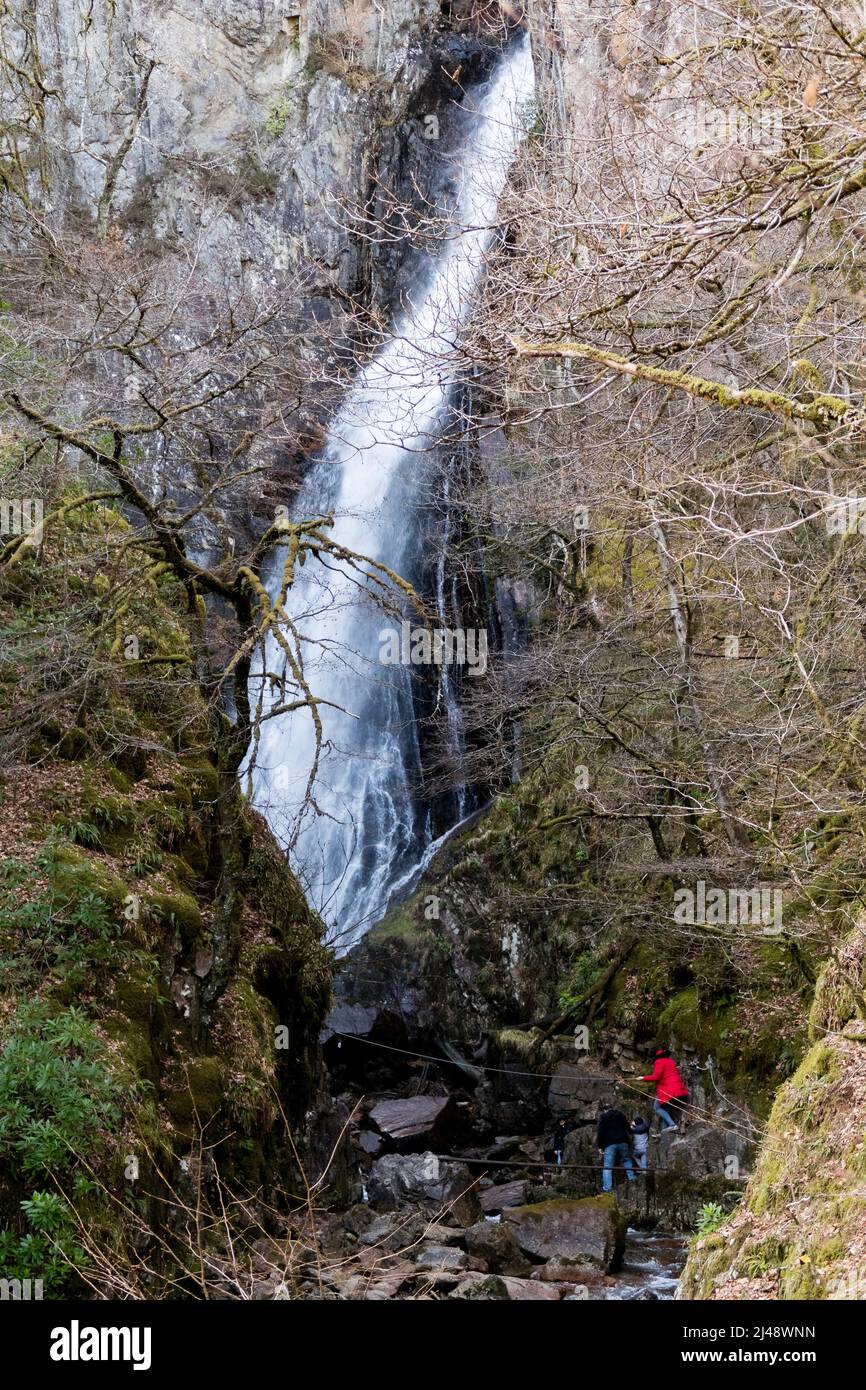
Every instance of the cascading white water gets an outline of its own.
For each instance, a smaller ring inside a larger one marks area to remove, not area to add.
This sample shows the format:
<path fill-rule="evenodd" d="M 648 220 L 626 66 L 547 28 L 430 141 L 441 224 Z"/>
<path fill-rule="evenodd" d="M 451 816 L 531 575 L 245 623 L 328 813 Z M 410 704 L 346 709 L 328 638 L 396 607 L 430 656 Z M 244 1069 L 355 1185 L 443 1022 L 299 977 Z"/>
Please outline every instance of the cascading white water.
<path fill-rule="evenodd" d="M 246 767 L 253 799 L 281 843 L 294 846 L 293 862 L 310 897 L 343 949 L 382 916 L 394 885 L 407 883 L 429 844 L 430 829 L 419 822 L 415 792 L 420 766 L 408 668 L 380 665 L 378 632 L 388 623 L 345 569 L 308 560 L 289 593 L 287 606 L 300 639 L 306 678 L 320 705 L 324 744 L 312 805 L 304 798 L 315 753 L 315 728 L 308 709 L 264 720 L 254 760 Z M 454 386 L 457 338 L 483 275 L 485 259 L 495 233 L 498 202 L 526 124 L 526 111 L 533 92 L 533 70 L 527 37 L 510 45 L 489 82 L 473 94 L 474 118 L 456 162 L 457 193 L 450 233 L 424 282 L 396 323 L 391 337 L 358 376 L 331 425 L 325 450 L 304 481 L 293 509 L 298 518 L 334 513 L 332 535 L 340 544 L 404 574 L 414 571 L 420 539 L 413 512 L 424 473 L 425 455 L 436 443 Z M 264 669 L 282 676 L 283 689 L 255 674 L 252 695 L 267 710 L 298 695 L 280 647 L 270 640 Z"/>

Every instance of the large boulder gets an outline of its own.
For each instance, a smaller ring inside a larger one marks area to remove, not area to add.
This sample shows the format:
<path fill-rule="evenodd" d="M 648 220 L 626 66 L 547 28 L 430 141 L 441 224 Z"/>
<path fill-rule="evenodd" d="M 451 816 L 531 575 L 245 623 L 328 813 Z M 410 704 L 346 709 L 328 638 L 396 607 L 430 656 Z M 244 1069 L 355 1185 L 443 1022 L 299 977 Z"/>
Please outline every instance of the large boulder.
<path fill-rule="evenodd" d="M 372 1165 L 367 1182 L 369 1199 L 372 1206 L 386 1210 L 395 1210 L 406 1205 L 416 1205 L 427 1211 L 443 1214 L 447 1212 L 462 1225 L 469 1226 L 481 1218 L 481 1208 L 476 1195 L 475 1181 L 465 1165 L 440 1159 L 432 1152 L 411 1155 L 391 1154 L 379 1159 Z"/>
<path fill-rule="evenodd" d="M 608 1277 L 598 1267 L 567 1259 L 556 1261 L 550 1261 L 533 1269 L 530 1276 L 533 1281 L 561 1283 L 567 1284 L 571 1287 L 578 1286 L 601 1286 Z"/>
<path fill-rule="evenodd" d="M 489 1270 L 519 1276 L 529 1272 L 529 1264 L 519 1247 L 511 1231 L 501 1223 L 484 1220 L 467 1229 L 465 1233 L 465 1246 L 470 1255 L 485 1262 Z"/>
<path fill-rule="evenodd" d="M 566 1259 L 587 1262 L 609 1272 L 618 1268 L 621 1262 L 625 1244 L 626 1222 L 611 1194 L 575 1200 L 555 1199 L 502 1211 L 502 1221 L 511 1231 L 519 1248 L 536 1259 Z"/>
<path fill-rule="evenodd" d="M 620 1087 L 615 1078 L 599 1075 L 597 1063 L 590 1058 L 577 1061 L 561 1061 L 555 1068 L 549 1084 L 547 1102 L 549 1111 L 556 1116 L 564 1116 L 576 1123 L 589 1125 L 594 1124 L 601 1110 L 610 1107 L 618 1107 L 630 1115 L 634 1109 L 635 1097 L 630 1090 Z"/>
<path fill-rule="evenodd" d="M 368 1228 L 359 1236 L 358 1244 L 362 1249 L 374 1251 L 378 1255 L 384 1252 L 394 1253 L 409 1250 L 427 1233 L 428 1221 L 423 1212 L 410 1208 L 409 1211 L 391 1212 L 375 1216 Z"/>
<path fill-rule="evenodd" d="M 528 1187 L 527 1180 L 516 1180 L 508 1183 L 495 1185 L 481 1190 L 479 1194 L 481 1206 L 485 1214 L 501 1212 L 505 1207 L 513 1207 L 525 1204 Z"/>
<path fill-rule="evenodd" d="M 445 1272 L 463 1271 L 474 1267 L 471 1258 L 465 1252 L 451 1246 L 445 1246 L 432 1244 L 423 1247 L 419 1250 L 415 1258 L 415 1264 L 417 1268 L 425 1270 L 435 1270 Z"/>
<path fill-rule="evenodd" d="M 448 1142 L 458 1132 L 461 1116 L 453 1099 L 447 1096 L 420 1096 L 381 1101 L 369 1112 L 369 1118 L 384 1138 L 401 1150 L 425 1149 Z"/>
<path fill-rule="evenodd" d="M 561 1296 L 561 1289 L 551 1284 L 540 1283 L 520 1278 L 505 1277 L 503 1280 L 510 1300 L 515 1301 L 558 1301 Z"/>
<path fill-rule="evenodd" d="M 660 1134 L 650 1146 L 652 1166 L 657 1170 L 669 1170 L 685 1172 L 695 1177 L 716 1173 L 735 1178 L 745 1173 L 751 1153 L 751 1146 L 741 1132 L 718 1125 L 688 1123 L 686 1128 Z"/>

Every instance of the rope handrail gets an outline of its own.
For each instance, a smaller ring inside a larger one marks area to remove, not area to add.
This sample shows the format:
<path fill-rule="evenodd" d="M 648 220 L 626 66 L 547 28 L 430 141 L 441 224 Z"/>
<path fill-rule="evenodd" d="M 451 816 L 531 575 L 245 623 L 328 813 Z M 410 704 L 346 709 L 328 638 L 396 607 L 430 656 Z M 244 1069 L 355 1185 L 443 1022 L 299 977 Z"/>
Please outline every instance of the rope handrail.
<path fill-rule="evenodd" d="M 421 1053 L 417 1051 L 379 1042 L 356 1034 L 350 1034 L 332 1028 L 331 1036 L 410 1057 L 417 1060 L 448 1066 L 457 1067 L 456 1063 L 447 1057 Z M 554 1080 L 559 1078 L 559 1074 L 520 1070 L 508 1067 L 497 1067 L 474 1062 L 465 1064 L 478 1071 L 514 1077 L 544 1080 Z M 750 1122 L 748 1130 L 740 1126 L 741 1122 L 725 1120 L 723 1128 L 748 1142 L 753 1142 L 765 1133 L 764 1128 Z M 646 1092 L 630 1080 L 616 1078 L 603 1073 L 595 1075 L 586 1075 L 587 1080 L 606 1081 L 640 1095 L 642 1099 L 648 1099 Z M 689 1108 L 691 1112 L 719 1125 L 719 1117 L 691 1102 Z M 715 1084 L 711 1069 L 695 1063 L 700 1070 L 710 1070 L 711 1078 Z"/>

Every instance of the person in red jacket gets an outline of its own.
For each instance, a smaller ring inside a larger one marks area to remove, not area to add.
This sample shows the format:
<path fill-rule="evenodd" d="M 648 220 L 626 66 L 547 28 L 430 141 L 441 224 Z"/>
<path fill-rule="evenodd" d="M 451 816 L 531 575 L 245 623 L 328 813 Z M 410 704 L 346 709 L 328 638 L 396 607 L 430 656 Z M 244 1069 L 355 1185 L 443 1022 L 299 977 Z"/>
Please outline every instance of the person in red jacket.
<path fill-rule="evenodd" d="M 682 1112 L 689 1095 L 688 1090 L 671 1055 L 665 1049 L 658 1049 L 655 1055 L 653 1071 L 648 1075 L 640 1077 L 643 1081 L 654 1082 L 656 1086 L 656 1098 L 653 1109 L 660 1119 L 663 1131 L 678 1128 L 674 1115 Z"/>

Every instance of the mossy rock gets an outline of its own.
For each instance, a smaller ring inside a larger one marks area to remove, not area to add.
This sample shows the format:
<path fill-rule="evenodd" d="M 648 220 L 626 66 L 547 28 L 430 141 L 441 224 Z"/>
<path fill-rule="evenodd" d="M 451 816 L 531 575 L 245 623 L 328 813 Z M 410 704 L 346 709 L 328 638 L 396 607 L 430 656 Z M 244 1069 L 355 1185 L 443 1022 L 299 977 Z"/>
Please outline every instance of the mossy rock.
<path fill-rule="evenodd" d="M 852 1020 L 860 1017 L 859 1001 L 855 997 L 852 982 L 859 981 L 861 992 L 866 981 L 866 932 L 863 925 L 859 925 L 843 939 L 834 959 L 827 964 L 818 981 L 809 1015 L 809 1033 L 813 1040 L 821 1039 L 828 1032 L 840 1032 Z"/>
<path fill-rule="evenodd" d="M 106 1062 L 124 1090 L 123 1145 L 156 1157 L 147 1190 L 159 1190 L 158 1166 L 169 1185 L 183 1180 L 175 1164 L 200 1125 L 213 1123 L 214 1162 L 227 1164 L 246 1190 L 268 1188 L 275 1201 L 292 1164 L 282 1145 L 281 1112 L 299 1135 L 317 1080 L 317 1039 L 329 1002 L 332 956 L 321 942 L 322 928 L 262 819 L 247 807 L 229 765 L 231 726 L 197 689 L 190 666 L 148 672 L 112 650 L 115 627 L 103 599 L 126 599 L 121 630 L 137 632 L 145 655 L 190 654 L 189 625 L 203 617 L 200 597 L 191 617 L 184 586 L 165 578 L 141 582 L 139 553 L 119 546 L 108 588 L 104 571 L 104 537 L 129 531 L 121 514 L 90 507 L 50 533 L 40 554 L 25 559 L 0 594 L 3 621 L 47 637 L 57 628 L 49 616 L 64 604 L 64 630 L 101 672 L 75 727 L 60 719 L 39 721 L 42 671 L 10 662 L 9 678 L 37 713 L 21 738 L 21 760 L 29 754 L 39 765 L 39 802 L 30 806 L 16 857 L 32 867 L 20 916 L 8 945 L 27 988 L 56 1006 L 69 1002 L 91 1017 L 108 1045 Z M 93 1217 L 108 1267 L 124 1267 L 136 1229 L 115 1202 Z M 44 970 L 43 944 L 33 925 L 53 915 L 58 929 L 70 920 L 64 974 Z M 122 1189 L 141 1219 L 161 1232 L 166 1208 L 124 1185 L 114 1150 L 111 1173 L 99 1176 Z M 190 970 L 191 955 L 205 940 L 214 948 L 211 968 L 198 978 Z M 275 1057 L 274 1023 L 289 1024 L 292 1049 Z M 188 1011 L 174 1003 L 178 981 L 196 997 Z M 124 912 L 132 895 L 141 898 L 140 918 L 129 922 Z"/>
<path fill-rule="evenodd" d="M 91 749 L 90 739 L 84 730 L 75 725 L 61 732 L 55 742 L 49 735 L 45 734 L 45 740 L 51 752 L 57 757 L 66 761 L 75 762 L 81 761 L 86 758 Z"/>
<path fill-rule="evenodd" d="M 122 974 L 113 981 L 111 993 L 112 1005 L 126 1018 L 132 1021 L 150 1024 L 156 1011 L 164 1007 L 164 1001 L 160 991 L 160 984 L 155 972 L 142 963 L 128 973 Z"/>
<path fill-rule="evenodd" d="M 81 816 L 99 829 L 101 847 L 106 850 L 121 851 L 136 832 L 139 818 L 138 806 L 130 797 L 112 793 L 98 793 L 85 784 L 81 806 Z"/>
<path fill-rule="evenodd" d="M 192 798 L 192 804 L 198 807 L 216 805 L 221 793 L 220 771 L 211 760 L 204 758 L 184 759 L 184 775 L 188 780 Z"/>
<path fill-rule="evenodd" d="M 103 1021 L 104 1032 L 118 1044 L 118 1050 L 115 1054 L 114 1071 L 121 1083 L 131 1089 L 144 1079 L 155 1082 L 159 1072 L 157 1052 L 154 1045 L 148 1021 L 131 1016 L 125 1011 L 108 1014 Z"/>
<path fill-rule="evenodd" d="M 738 1282 L 743 1286 L 742 1298 L 754 1296 L 749 1281 L 764 1281 L 767 1296 L 793 1300 L 853 1296 L 835 1291 L 845 1287 L 851 1241 L 863 1227 L 861 1140 L 853 1145 L 848 1115 L 866 1113 L 866 1083 L 860 1043 L 838 1035 L 818 1042 L 807 1054 L 794 1076 L 782 1087 L 772 1109 L 754 1173 L 748 1185 L 742 1210 L 717 1232 L 714 1246 L 698 1240 L 687 1260 L 683 1289 L 686 1297 L 709 1297 L 722 1282 L 736 1294 Z"/>
<path fill-rule="evenodd" d="M 423 943 L 427 934 L 427 924 L 422 915 L 422 902 L 420 896 L 415 896 L 389 911 L 383 920 L 370 929 L 368 936 L 373 942 L 401 942 L 411 947 Z"/>
<path fill-rule="evenodd" d="M 145 898 L 147 909 L 159 922 L 177 928 L 186 951 L 194 947 L 202 939 L 204 932 L 204 923 L 201 911 L 195 899 L 187 893 L 180 890 L 170 893 L 158 891 L 147 894 Z"/>
<path fill-rule="evenodd" d="M 232 1071 L 243 1079 L 234 1081 L 227 1095 L 227 1110 L 243 1132 L 267 1130 L 274 1119 L 277 1093 L 276 1078 L 277 1052 L 275 1041 L 275 1027 L 279 1021 L 275 1007 L 256 990 L 248 980 L 239 979 L 232 981 L 219 1000 L 214 1021 L 215 1040 L 225 1042 L 224 1058 L 230 1063 Z"/>
<path fill-rule="evenodd" d="M 171 1119 L 181 1133 L 188 1134 L 196 1131 L 199 1125 L 205 1125 L 216 1116 L 224 1104 L 227 1086 L 227 1069 L 223 1060 L 214 1056 L 192 1057 L 186 1063 L 182 1074 L 175 1079 L 166 1092 L 165 1105 Z"/>
<path fill-rule="evenodd" d="M 619 1184 L 618 1196 L 631 1224 L 640 1228 L 672 1230 L 690 1233 L 694 1231 L 701 1209 L 708 1203 L 718 1204 L 728 1211 L 736 1207 L 743 1194 L 744 1186 L 720 1174 L 703 1174 L 696 1176 L 680 1170 L 657 1170 L 649 1174 L 649 1180 L 638 1179 L 634 1184 Z"/>
<path fill-rule="evenodd" d="M 623 1256 L 627 1223 L 613 1193 L 576 1199 L 561 1197 L 505 1210 L 502 1220 L 522 1250 L 533 1258 L 550 1259 L 565 1257 L 588 1260 L 609 1272 L 618 1268 Z"/>
<path fill-rule="evenodd" d="M 112 872 L 107 865 L 92 858 L 83 850 L 66 841 L 55 841 L 51 845 L 46 864 L 54 894 L 62 902 L 73 902 L 89 894 L 96 894 L 114 909 L 121 912 L 132 890 L 127 883 Z"/>

